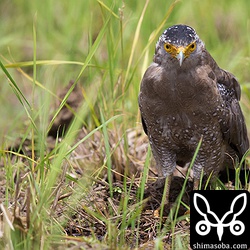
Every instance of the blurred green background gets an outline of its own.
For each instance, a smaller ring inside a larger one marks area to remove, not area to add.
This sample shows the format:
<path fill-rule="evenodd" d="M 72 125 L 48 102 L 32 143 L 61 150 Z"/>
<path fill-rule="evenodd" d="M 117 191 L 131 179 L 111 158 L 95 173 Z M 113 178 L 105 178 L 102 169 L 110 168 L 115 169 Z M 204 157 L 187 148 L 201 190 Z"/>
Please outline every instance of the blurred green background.
<path fill-rule="evenodd" d="M 248 125 L 250 125 L 249 104 L 250 93 L 249 95 L 250 77 L 249 71 L 250 61 L 250 1 L 246 0 L 204 0 L 176 1 L 171 12 L 174 1 L 148 1 L 75 0 L 71 1 L 39 0 L 1 0 L 0 5 L 1 20 L 0 27 L 0 53 L 3 64 L 7 66 L 16 62 L 34 61 L 34 41 L 36 45 L 36 60 L 60 60 L 67 61 L 67 64 L 47 65 L 37 65 L 36 80 L 49 90 L 56 94 L 57 90 L 68 84 L 69 80 L 77 78 L 82 66 L 68 63 L 72 61 L 80 63 L 84 63 L 89 51 L 105 22 L 111 16 L 103 38 L 91 61 L 91 66 L 84 71 L 79 80 L 88 95 L 88 91 L 94 90 L 96 96 L 92 103 L 95 108 L 104 112 L 106 119 L 116 114 L 125 114 L 124 118 L 118 122 L 126 124 L 126 128 L 137 126 L 139 121 L 137 99 L 140 81 L 143 73 L 152 60 L 156 39 L 146 48 L 149 43 L 149 38 L 159 27 L 169 11 L 169 16 L 159 34 L 166 28 L 174 24 L 182 23 L 193 26 L 220 67 L 234 73 L 241 84 L 243 93 L 242 104 Z M 1 88 L 0 105 L 1 109 L 0 136 L 1 140 L 5 140 L 8 136 L 15 137 L 25 130 L 27 116 L 24 109 L 16 97 L 2 71 L 0 73 Z M 7 68 L 26 98 L 31 102 L 35 111 L 39 111 L 44 102 L 53 102 L 53 96 L 44 95 L 45 90 L 38 86 L 34 86 L 32 81 L 33 73 L 33 65 L 20 68 L 30 76 L 31 81 L 15 67 Z M 139 36 L 135 39 L 135 32 L 144 8 L 149 2 L 142 20 Z M 95 125 L 90 115 L 85 119 L 91 130 Z M 37 38 L 34 39 L 34 30 Z"/>
<path fill-rule="evenodd" d="M 11 237 L 7 234 L 6 241 L 21 248 L 31 245 L 30 249 L 39 249 L 40 245 L 48 245 L 52 242 L 63 244 L 66 240 L 56 236 L 65 236 L 64 224 L 47 213 L 54 200 L 54 188 L 64 182 L 60 172 L 68 166 L 71 151 L 68 147 L 73 143 L 78 130 L 84 124 L 88 133 L 98 127 L 103 134 L 101 138 L 105 143 L 105 158 L 101 164 L 111 172 L 111 157 L 114 152 L 109 147 L 110 140 L 105 121 L 109 120 L 108 128 L 115 132 L 115 148 L 119 146 L 124 154 L 119 159 L 128 159 L 128 149 L 137 145 L 129 145 L 125 131 L 141 126 L 137 100 L 141 78 L 146 69 L 152 61 L 156 41 L 166 27 L 181 23 L 192 26 L 205 43 L 207 48 L 220 67 L 233 73 L 240 82 L 242 90 L 241 105 L 245 115 L 247 127 L 250 128 L 250 6 L 250 0 L 184 0 L 180 1 L 160 0 L 71 0 L 0 0 L 0 59 L 14 81 L 8 81 L 7 73 L 0 70 L 0 131 L 2 175 L 4 183 L 3 191 L 6 208 L 15 203 L 20 192 L 32 191 L 30 210 L 30 226 L 19 240 L 19 230 L 13 231 Z M 47 154 L 47 133 L 51 119 L 60 109 L 53 104 L 59 101 L 58 92 L 68 85 L 70 80 L 74 80 L 80 86 L 85 100 L 75 119 L 72 128 L 62 141 L 55 146 L 51 154 Z M 127 213 L 132 209 L 121 204 L 121 217 L 125 224 L 122 232 L 117 227 L 119 220 L 107 219 L 106 224 L 111 226 L 106 241 L 111 242 L 126 230 Z M 26 139 L 32 155 L 27 155 L 26 162 L 22 163 L 23 155 L 13 158 L 9 156 L 6 149 L 17 142 L 17 138 L 21 139 L 18 146 L 20 150 Z M 81 187 L 74 191 L 70 201 L 73 208 L 80 204 L 78 197 L 86 191 Z M 19 173 L 28 173 L 18 188 L 14 176 Z M 83 186 L 88 185 L 85 179 L 91 180 L 84 167 Z M 124 247 L 125 237 L 118 245 Z M 38 248 L 33 247 L 33 240 L 37 241 Z M 93 164 L 90 160 L 89 167 L 94 172 Z M 108 182 L 112 190 L 111 174 Z M 73 180 L 68 175 L 65 183 Z M 123 166 L 121 162 L 116 162 L 119 168 Z M 181 247 L 175 249 L 187 249 L 187 242 L 185 248 Z M 148 159 L 143 167 L 150 163 Z M 68 206 L 63 213 L 67 214 Z M 167 233 L 163 230 L 164 238 Z M 186 235 L 180 232 L 181 237 Z M 4 225 L 10 231 L 10 227 Z M 137 160 L 143 162 L 142 158 Z"/>

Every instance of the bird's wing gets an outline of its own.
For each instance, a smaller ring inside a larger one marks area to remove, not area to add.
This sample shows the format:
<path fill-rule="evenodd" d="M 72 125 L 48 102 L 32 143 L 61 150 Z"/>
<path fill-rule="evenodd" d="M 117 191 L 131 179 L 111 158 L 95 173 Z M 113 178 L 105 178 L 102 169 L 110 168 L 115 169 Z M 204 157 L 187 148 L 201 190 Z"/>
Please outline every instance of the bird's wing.
<path fill-rule="evenodd" d="M 247 130 L 244 118 L 239 102 L 241 95 L 241 91 L 240 86 L 234 75 L 220 68 L 210 54 L 205 49 L 203 52 L 204 59 L 203 63 L 208 63 L 213 71 L 216 77 L 218 90 L 222 99 L 224 100 L 225 106 L 225 114 L 222 118 L 220 123 L 221 129 L 224 135 L 225 140 L 227 141 L 229 146 L 236 152 L 241 160 L 242 157 L 249 148 L 249 142 L 247 134 Z"/>
<path fill-rule="evenodd" d="M 216 72 L 217 82 L 218 89 L 221 96 L 225 103 L 226 114 L 228 114 L 228 119 L 221 121 L 221 126 L 224 136 L 231 148 L 235 150 L 240 158 L 242 157 L 249 147 L 249 142 L 247 134 L 247 130 L 244 118 L 239 102 L 241 94 L 240 86 L 234 75 L 224 70 L 217 68 Z"/>
<path fill-rule="evenodd" d="M 142 79 L 140 89 L 140 93 L 138 99 L 141 115 L 141 119 L 143 128 L 145 133 L 148 135 L 148 131 L 146 123 L 146 121 L 149 117 L 144 114 L 143 111 L 147 105 L 147 102 L 152 99 L 154 99 L 155 95 L 156 95 L 153 89 L 152 83 L 159 81 L 159 76 L 161 73 L 159 72 L 160 68 L 156 63 L 152 63 L 148 68 L 144 74 L 144 75 Z M 147 97 L 146 99 L 142 96 L 144 96 L 145 93 Z"/>

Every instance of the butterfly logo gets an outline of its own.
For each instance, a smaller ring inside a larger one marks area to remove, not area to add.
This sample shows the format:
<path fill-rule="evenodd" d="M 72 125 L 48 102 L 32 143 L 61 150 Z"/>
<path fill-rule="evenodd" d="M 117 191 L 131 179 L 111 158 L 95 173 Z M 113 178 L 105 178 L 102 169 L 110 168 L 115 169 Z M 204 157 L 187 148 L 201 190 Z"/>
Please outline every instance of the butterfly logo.
<path fill-rule="evenodd" d="M 198 193 L 194 193 L 193 203 L 196 210 L 203 218 L 203 220 L 201 220 L 196 224 L 195 229 L 198 234 L 202 236 L 208 235 L 212 227 L 217 228 L 217 234 L 220 242 L 221 242 L 225 227 L 229 227 L 231 233 L 236 236 L 243 234 L 245 230 L 245 226 L 242 221 L 238 220 L 237 221 L 237 217 L 243 212 L 246 207 L 247 203 L 247 197 L 246 193 L 240 194 L 234 198 L 231 204 L 230 209 L 223 215 L 220 220 L 217 215 L 212 211 L 211 212 L 210 206 L 206 198 L 202 195 Z M 239 210 L 240 200 L 243 199 L 243 205 Z M 199 208 L 198 201 L 200 205 Z"/>

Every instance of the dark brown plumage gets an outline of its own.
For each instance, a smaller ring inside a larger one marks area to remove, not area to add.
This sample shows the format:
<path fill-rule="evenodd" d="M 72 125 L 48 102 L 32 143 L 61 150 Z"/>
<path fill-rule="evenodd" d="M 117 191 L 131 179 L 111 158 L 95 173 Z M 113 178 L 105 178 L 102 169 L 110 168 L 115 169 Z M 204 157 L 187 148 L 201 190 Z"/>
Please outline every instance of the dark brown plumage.
<path fill-rule="evenodd" d="M 215 176 L 226 167 L 233 167 L 236 159 L 240 160 L 249 147 L 245 122 L 239 103 L 241 93 L 239 84 L 232 74 L 220 68 L 205 48 L 204 44 L 200 39 L 193 28 L 185 25 L 176 25 L 167 29 L 160 37 L 156 45 L 154 60 L 145 73 L 142 80 L 139 97 L 139 105 L 141 113 L 143 127 L 148 137 L 157 166 L 159 177 L 169 177 L 169 186 L 172 174 L 177 164 L 183 166 L 191 161 L 199 141 L 202 136 L 202 144 L 193 167 L 194 183 L 194 188 L 197 189 L 202 170 L 207 175 Z"/>

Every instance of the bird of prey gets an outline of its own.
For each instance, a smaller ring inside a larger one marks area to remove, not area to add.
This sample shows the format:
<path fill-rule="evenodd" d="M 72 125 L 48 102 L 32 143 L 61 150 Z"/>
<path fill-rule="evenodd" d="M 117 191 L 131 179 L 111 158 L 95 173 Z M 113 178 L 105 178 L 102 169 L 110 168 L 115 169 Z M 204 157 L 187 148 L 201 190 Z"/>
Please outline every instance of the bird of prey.
<path fill-rule="evenodd" d="M 194 189 L 198 189 L 201 174 L 215 176 L 226 167 L 233 167 L 236 161 L 241 159 L 249 147 L 246 127 L 243 114 L 239 104 L 241 92 L 239 84 L 234 75 L 220 68 L 206 49 L 204 44 L 193 28 L 186 25 L 174 25 L 163 32 L 156 44 L 153 62 L 146 71 L 141 82 L 139 97 L 139 106 L 141 114 L 143 128 L 149 139 L 153 155 L 156 161 L 159 180 L 168 178 L 167 197 L 168 203 L 170 185 L 173 172 L 177 164 L 181 166 L 190 163 L 201 138 L 202 142 L 200 149 L 193 165 Z"/>

